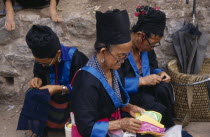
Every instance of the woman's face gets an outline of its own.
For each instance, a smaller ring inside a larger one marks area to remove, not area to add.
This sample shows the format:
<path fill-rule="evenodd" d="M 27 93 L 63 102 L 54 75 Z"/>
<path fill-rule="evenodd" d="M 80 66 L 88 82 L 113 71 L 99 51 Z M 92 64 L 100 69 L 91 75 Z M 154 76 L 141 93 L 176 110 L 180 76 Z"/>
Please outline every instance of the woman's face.
<path fill-rule="evenodd" d="M 44 67 L 48 67 L 56 63 L 58 59 L 58 56 L 59 58 L 61 54 L 61 50 L 57 50 L 59 51 L 57 52 L 55 57 L 51 58 L 42 58 L 42 59 L 34 57 L 36 58 L 34 59 L 35 61 L 36 62 L 40 64 Z"/>
<path fill-rule="evenodd" d="M 143 39 L 142 46 L 140 46 L 140 51 L 144 52 L 145 51 L 149 51 L 154 49 L 155 47 L 160 46 L 160 40 L 163 38 L 155 35 L 153 35 L 149 38 L 146 37 Z"/>
<path fill-rule="evenodd" d="M 142 52 L 149 51 L 153 49 L 154 49 L 154 47 L 160 46 L 160 40 L 163 38 L 155 35 L 153 35 L 149 38 L 145 36 L 143 36 L 143 34 L 138 32 L 136 33 L 135 33 L 132 42 L 133 40 L 133 46 L 138 49 Z"/>
<path fill-rule="evenodd" d="M 104 53 L 104 61 L 105 59 L 104 63 L 106 66 L 107 67 L 110 69 L 116 70 L 120 68 L 121 66 L 121 65 L 127 57 L 127 54 L 131 51 L 132 43 L 130 42 L 127 43 L 115 45 L 114 46 L 112 45 L 110 49 L 106 49 Z"/>

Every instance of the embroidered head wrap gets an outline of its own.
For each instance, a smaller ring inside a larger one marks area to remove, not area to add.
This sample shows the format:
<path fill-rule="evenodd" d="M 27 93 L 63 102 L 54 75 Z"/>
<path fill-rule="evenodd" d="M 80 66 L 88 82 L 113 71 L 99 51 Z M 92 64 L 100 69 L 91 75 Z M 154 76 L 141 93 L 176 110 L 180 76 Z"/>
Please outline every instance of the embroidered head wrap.
<path fill-rule="evenodd" d="M 138 17 L 138 20 L 136 24 L 132 27 L 132 31 L 135 32 L 141 31 L 144 32 L 151 34 L 160 35 L 158 36 L 163 36 L 164 31 L 166 24 L 166 17 L 165 13 L 159 10 L 160 9 L 156 7 L 142 6 L 138 6 L 136 9 L 136 13 L 134 15 Z"/>
<path fill-rule="evenodd" d="M 60 48 L 60 42 L 58 36 L 54 33 L 50 27 L 46 26 L 37 25 L 33 25 L 31 29 L 29 31 L 26 36 L 26 42 L 28 46 L 31 50 L 34 56 L 38 58 L 51 58 L 55 56 L 57 52 Z"/>

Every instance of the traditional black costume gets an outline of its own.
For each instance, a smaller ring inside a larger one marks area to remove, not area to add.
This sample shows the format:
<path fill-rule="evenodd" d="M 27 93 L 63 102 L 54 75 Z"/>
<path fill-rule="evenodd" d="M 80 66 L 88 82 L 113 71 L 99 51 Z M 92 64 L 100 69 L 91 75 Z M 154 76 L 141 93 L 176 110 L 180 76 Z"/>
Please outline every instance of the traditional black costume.
<path fill-rule="evenodd" d="M 41 90 L 37 89 L 29 89 L 26 93 L 25 99 L 23 107 L 18 124 L 18 130 L 31 130 L 39 136 L 43 134 L 43 130 L 47 127 L 47 129 L 59 130 L 63 130 L 65 123 L 69 120 L 71 93 L 71 87 L 70 84 L 73 77 L 77 70 L 84 66 L 88 60 L 88 59 L 83 53 L 72 47 L 66 47 L 60 44 L 59 40 L 57 36 L 49 27 L 45 26 L 33 26 L 31 30 L 27 33 L 26 40 L 28 45 L 32 50 L 33 55 L 38 58 L 51 58 L 53 53 L 55 55 L 56 51 L 61 50 L 61 61 L 49 67 L 45 67 L 37 62 L 34 65 L 34 77 L 42 78 L 42 86 L 49 85 L 65 85 L 70 92 L 69 94 L 62 95 L 61 93 L 57 93 L 50 96 L 49 91 L 46 89 Z"/>

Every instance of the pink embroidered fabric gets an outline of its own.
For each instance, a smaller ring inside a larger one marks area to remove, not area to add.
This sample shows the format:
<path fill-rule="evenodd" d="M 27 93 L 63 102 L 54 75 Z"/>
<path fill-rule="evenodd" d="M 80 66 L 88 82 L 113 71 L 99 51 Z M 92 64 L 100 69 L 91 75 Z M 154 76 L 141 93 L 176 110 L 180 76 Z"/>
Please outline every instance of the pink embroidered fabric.
<path fill-rule="evenodd" d="M 146 122 L 142 122 L 142 125 L 140 129 L 139 128 L 139 133 L 147 131 L 159 133 L 161 133 L 165 131 L 165 128 L 161 128 Z"/>

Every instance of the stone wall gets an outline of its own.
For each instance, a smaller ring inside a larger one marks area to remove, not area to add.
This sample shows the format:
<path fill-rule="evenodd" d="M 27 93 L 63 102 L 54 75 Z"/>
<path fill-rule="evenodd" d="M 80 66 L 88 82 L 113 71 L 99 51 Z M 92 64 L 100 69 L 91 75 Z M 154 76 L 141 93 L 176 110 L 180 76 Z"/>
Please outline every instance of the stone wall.
<path fill-rule="evenodd" d="M 158 1 L 150 0 L 95 0 L 63 0 L 58 7 L 63 10 L 59 14 L 63 15 L 64 21 L 63 23 L 53 23 L 47 15 L 49 9 L 35 10 L 30 10 L 28 9 L 22 10 L 16 13 L 16 30 L 12 32 L 8 32 L 3 28 L 4 24 L 4 18 L 0 18 L 0 90 L 0 103 L 22 100 L 23 94 L 27 89 L 29 80 L 33 77 L 32 73 L 33 63 L 33 57 L 25 42 L 25 36 L 30 27 L 34 24 L 38 24 L 50 26 L 57 34 L 64 45 L 77 47 L 89 57 L 93 54 L 93 45 L 95 41 L 95 20 L 94 16 L 95 10 L 99 10 L 103 11 L 114 8 L 127 9 L 129 13 L 132 25 L 138 19 L 133 14 L 137 4 L 144 5 L 158 6 L 167 14 L 167 23 L 164 37 L 161 41 L 162 46 L 155 49 L 156 51 L 160 67 L 166 69 L 166 64 L 176 56 L 172 47 L 172 40 L 171 35 L 182 27 L 184 22 L 188 22 L 192 21 L 192 0 L 188 6 L 183 0 L 156 0 Z M 210 13 L 210 0 L 203 0 L 197 3 L 197 21 L 198 21 L 200 30 L 204 33 L 210 34 Z M 206 57 L 210 57 L 210 46 L 207 47 Z"/>

